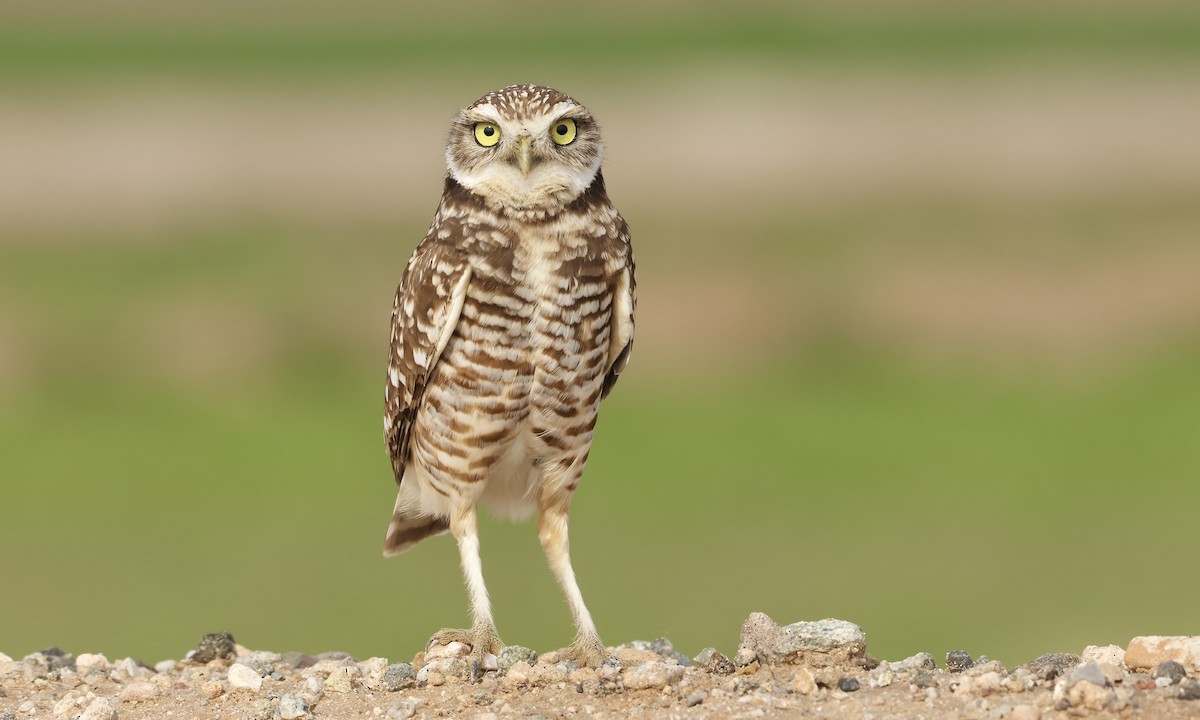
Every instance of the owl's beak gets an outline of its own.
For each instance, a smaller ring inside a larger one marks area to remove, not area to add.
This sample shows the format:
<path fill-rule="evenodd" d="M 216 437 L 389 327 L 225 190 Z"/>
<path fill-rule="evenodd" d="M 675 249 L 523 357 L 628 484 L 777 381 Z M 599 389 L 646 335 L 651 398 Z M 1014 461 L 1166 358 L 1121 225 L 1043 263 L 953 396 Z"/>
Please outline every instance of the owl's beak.
<path fill-rule="evenodd" d="M 517 157 L 519 168 L 524 176 L 528 177 L 531 171 L 532 165 L 532 144 L 533 138 L 528 135 L 520 135 L 518 139 Z"/>

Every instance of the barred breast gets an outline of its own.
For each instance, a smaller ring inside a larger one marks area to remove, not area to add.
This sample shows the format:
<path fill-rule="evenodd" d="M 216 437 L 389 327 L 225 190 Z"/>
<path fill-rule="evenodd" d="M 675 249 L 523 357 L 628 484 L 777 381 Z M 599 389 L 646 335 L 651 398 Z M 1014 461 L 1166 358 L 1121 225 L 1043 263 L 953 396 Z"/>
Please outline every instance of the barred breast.
<path fill-rule="evenodd" d="M 611 358 L 614 299 L 624 258 L 619 217 L 613 210 L 609 216 L 565 214 L 549 222 L 477 227 L 468 246 L 472 274 L 458 323 L 431 377 L 414 423 L 411 461 L 404 477 L 416 479 L 421 489 L 420 505 L 428 513 L 445 514 L 452 498 L 480 500 L 494 512 L 518 518 L 534 510 L 538 488 L 547 483 L 570 493 L 579 481 L 587 456 Z"/>

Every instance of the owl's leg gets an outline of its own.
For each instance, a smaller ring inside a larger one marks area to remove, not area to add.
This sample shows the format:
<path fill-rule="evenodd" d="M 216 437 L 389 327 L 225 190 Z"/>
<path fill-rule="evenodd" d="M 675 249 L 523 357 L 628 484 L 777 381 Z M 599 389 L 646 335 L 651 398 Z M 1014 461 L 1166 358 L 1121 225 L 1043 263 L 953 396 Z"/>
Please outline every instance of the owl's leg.
<path fill-rule="evenodd" d="M 491 611 L 489 597 L 483 578 L 479 549 L 478 520 L 474 504 L 457 507 L 451 514 L 450 529 L 458 544 L 462 566 L 470 600 L 474 623 L 470 630 L 443 629 L 432 636 L 427 647 L 437 644 L 444 645 L 457 641 L 470 645 L 472 649 L 472 659 L 481 664 L 487 654 L 498 654 L 503 646 L 496 630 Z M 477 666 L 472 674 L 479 671 Z"/>
<path fill-rule="evenodd" d="M 587 667 L 597 667 L 602 664 L 608 655 L 582 597 L 570 560 L 568 531 L 570 492 L 544 492 L 539 498 L 538 536 L 550 567 L 566 596 L 576 628 L 576 636 L 571 646 L 565 652 L 561 659 L 574 660 Z"/>

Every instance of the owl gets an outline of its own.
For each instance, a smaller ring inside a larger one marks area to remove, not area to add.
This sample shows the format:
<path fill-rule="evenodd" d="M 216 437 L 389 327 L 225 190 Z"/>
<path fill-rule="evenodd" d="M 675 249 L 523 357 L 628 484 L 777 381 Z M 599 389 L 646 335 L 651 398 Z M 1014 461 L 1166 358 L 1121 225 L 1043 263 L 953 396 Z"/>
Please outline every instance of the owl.
<path fill-rule="evenodd" d="M 537 533 L 550 567 L 567 598 L 577 634 L 564 656 L 588 667 L 600 664 L 607 655 L 580 591 L 569 557 L 568 524 L 570 503 L 585 468 L 601 403 L 628 363 L 634 334 L 635 271 L 628 226 L 608 198 L 601 170 L 603 150 L 599 126 L 585 107 L 559 91 L 534 85 L 515 85 L 487 94 L 458 113 L 450 128 L 443 193 L 430 229 L 405 266 L 393 306 L 383 434 L 399 490 L 384 545 L 384 556 L 398 555 L 425 538 L 449 532 L 457 542 L 474 622 L 470 629 L 437 631 L 429 643 L 466 642 L 477 661 L 501 649 L 481 568 L 478 506 L 517 520 L 537 513 Z"/>

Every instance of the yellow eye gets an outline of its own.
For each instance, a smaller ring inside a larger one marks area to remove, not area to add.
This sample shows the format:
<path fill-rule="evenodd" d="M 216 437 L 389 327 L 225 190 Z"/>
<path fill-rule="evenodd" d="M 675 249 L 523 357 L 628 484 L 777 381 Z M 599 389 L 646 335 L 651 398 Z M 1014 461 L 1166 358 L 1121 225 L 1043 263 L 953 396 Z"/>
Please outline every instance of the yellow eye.
<path fill-rule="evenodd" d="M 499 142 L 500 136 L 500 131 L 498 127 L 491 123 L 483 122 L 475 123 L 474 130 L 475 138 L 480 145 L 486 147 L 490 147 L 495 145 Z"/>
<path fill-rule="evenodd" d="M 575 121 L 571 119 L 561 119 L 552 125 L 550 134 L 554 143 L 560 145 L 567 145 L 575 140 L 577 133 L 577 127 Z"/>

